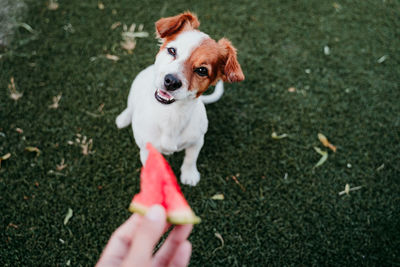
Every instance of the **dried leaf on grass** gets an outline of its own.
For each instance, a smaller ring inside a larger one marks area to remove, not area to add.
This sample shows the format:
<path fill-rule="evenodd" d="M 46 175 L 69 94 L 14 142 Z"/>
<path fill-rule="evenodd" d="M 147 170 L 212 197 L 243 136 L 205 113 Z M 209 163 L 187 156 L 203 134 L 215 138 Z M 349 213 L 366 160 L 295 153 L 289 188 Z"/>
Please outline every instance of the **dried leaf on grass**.
<path fill-rule="evenodd" d="M 335 3 L 334 1 L 333 6 L 338 13 L 342 8 L 340 4 L 336 2 Z"/>
<path fill-rule="evenodd" d="M 48 9 L 53 11 L 58 9 L 59 8 L 59 4 L 55 1 L 54 0 L 50 0 L 47 7 L 48 7 Z"/>
<path fill-rule="evenodd" d="M 105 57 L 110 60 L 114 61 L 118 61 L 119 59 L 119 57 L 114 55 L 108 54 L 106 54 Z"/>
<path fill-rule="evenodd" d="M 330 56 L 330 47 L 326 45 L 324 47 L 324 54 L 328 56 L 329 54 Z"/>
<path fill-rule="evenodd" d="M 98 7 L 100 10 L 104 10 L 105 7 L 103 3 L 102 2 L 98 2 Z"/>
<path fill-rule="evenodd" d="M 215 234 L 215 238 L 216 236 L 221 242 L 221 246 L 217 248 L 213 251 L 213 254 L 218 250 L 223 248 L 224 246 L 224 239 L 223 239 L 221 234 L 216 232 Z"/>
<path fill-rule="evenodd" d="M 275 139 L 282 139 L 288 137 L 288 135 L 286 133 L 279 135 L 275 132 L 274 131 L 271 135 L 272 138 Z"/>
<path fill-rule="evenodd" d="M 238 177 L 241 175 L 239 174 L 235 174 L 237 175 L 232 175 L 231 177 L 235 182 L 241 189 L 244 193 L 246 190 L 243 185 L 241 185 L 238 179 Z"/>
<path fill-rule="evenodd" d="M 128 52 L 132 52 L 135 49 L 136 45 L 136 40 L 124 40 L 121 44 L 122 48 L 128 51 Z"/>
<path fill-rule="evenodd" d="M 339 195 L 343 195 L 345 194 L 349 195 L 351 191 L 355 191 L 361 189 L 362 187 L 363 186 L 359 186 L 351 188 L 350 188 L 349 184 L 346 184 L 345 186 L 345 190 L 338 193 Z"/>
<path fill-rule="evenodd" d="M 35 152 L 36 153 L 36 157 L 38 157 L 41 153 L 40 149 L 36 147 L 30 146 L 26 147 L 25 146 L 25 151 L 31 152 Z"/>
<path fill-rule="evenodd" d="M 385 61 L 387 61 L 385 60 L 389 57 L 386 55 L 385 55 L 381 57 L 377 60 L 377 63 L 381 64 L 382 63 Z"/>
<path fill-rule="evenodd" d="M 16 88 L 15 82 L 14 81 L 14 77 L 11 77 L 10 80 L 10 84 L 8 86 L 10 94 L 10 98 L 11 98 L 16 101 L 18 101 L 23 95 L 23 93 L 18 92 Z"/>
<path fill-rule="evenodd" d="M 144 24 L 140 24 L 136 32 L 136 25 L 134 22 L 129 28 L 124 23 L 123 28 L 122 37 L 123 41 L 121 43 L 122 48 L 128 51 L 128 53 L 132 53 L 136 46 L 136 39 L 139 38 L 145 38 L 149 36 L 148 32 L 143 31 L 144 26 L 142 25 Z"/>
<path fill-rule="evenodd" d="M 216 200 L 224 200 L 224 195 L 222 194 L 215 194 L 215 195 L 211 197 L 211 199 Z"/>
<path fill-rule="evenodd" d="M 53 97 L 53 104 L 48 107 L 52 109 L 57 109 L 59 106 L 59 101 L 61 100 L 62 94 L 63 93 L 59 93 L 58 95 Z"/>
<path fill-rule="evenodd" d="M 114 30 L 118 27 L 122 25 L 122 23 L 118 21 L 118 22 L 113 23 L 110 28 L 112 30 Z"/>
<path fill-rule="evenodd" d="M 70 208 L 68 208 L 68 211 L 64 219 L 64 225 L 66 225 L 72 217 L 73 215 L 73 210 Z"/>
<path fill-rule="evenodd" d="M 319 148 L 318 147 L 314 147 L 314 150 L 319 154 L 322 156 L 315 166 L 313 167 L 316 168 L 320 166 L 325 163 L 325 162 L 328 158 L 328 152 L 324 151 L 323 151 Z"/>
<path fill-rule="evenodd" d="M 329 142 L 327 138 L 322 133 L 318 133 L 318 137 L 320 141 L 324 146 L 329 148 L 334 152 L 336 152 L 337 149 L 336 146 L 335 146 Z"/>
<path fill-rule="evenodd" d="M 1 162 L 10 158 L 11 157 L 11 153 L 8 153 L 0 157 L 0 169 L 1 167 Z"/>
<path fill-rule="evenodd" d="M 67 164 L 65 164 L 65 159 L 62 159 L 60 164 L 58 164 L 56 165 L 56 169 L 59 171 L 61 171 L 67 167 Z"/>
<path fill-rule="evenodd" d="M 375 170 L 379 172 L 380 171 L 384 169 L 385 165 L 386 164 L 383 164 L 381 165 Z"/>
<path fill-rule="evenodd" d="M 82 150 L 82 154 L 85 155 L 85 156 L 90 154 L 93 153 L 91 150 L 93 146 L 93 142 L 92 138 L 89 139 L 85 136 L 80 135 L 82 134 L 76 134 L 77 138 L 75 139 L 75 143 L 80 146 Z M 68 141 L 68 144 L 72 145 L 73 143 L 72 141 Z"/>

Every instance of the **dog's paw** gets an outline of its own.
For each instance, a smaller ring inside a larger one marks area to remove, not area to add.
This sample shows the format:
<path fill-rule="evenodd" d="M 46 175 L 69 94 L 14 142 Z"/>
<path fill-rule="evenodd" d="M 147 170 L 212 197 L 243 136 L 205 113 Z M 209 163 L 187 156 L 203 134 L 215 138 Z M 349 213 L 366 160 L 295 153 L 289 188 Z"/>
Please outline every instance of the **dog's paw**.
<path fill-rule="evenodd" d="M 192 186 L 194 186 L 199 182 L 200 178 L 200 174 L 197 169 L 192 169 L 190 170 L 181 170 L 181 174 L 180 179 L 181 183 Z"/>

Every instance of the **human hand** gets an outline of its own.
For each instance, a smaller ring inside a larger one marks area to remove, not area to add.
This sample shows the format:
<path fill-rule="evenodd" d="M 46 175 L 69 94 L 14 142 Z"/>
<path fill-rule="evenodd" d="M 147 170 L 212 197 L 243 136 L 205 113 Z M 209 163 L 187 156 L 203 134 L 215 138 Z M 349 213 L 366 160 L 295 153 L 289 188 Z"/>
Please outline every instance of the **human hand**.
<path fill-rule="evenodd" d="M 113 233 L 100 258 L 96 266 L 98 267 L 111 266 L 137 266 L 141 267 L 182 266 L 187 266 L 189 262 L 192 248 L 191 244 L 187 239 L 194 225 L 181 225 L 175 226 L 159 250 L 153 256 L 153 251 L 159 240 L 165 232 L 170 226 L 166 221 L 166 214 L 164 208 L 159 205 L 155 205 L 149 210 L 145 216 L 134 214 Z"/>

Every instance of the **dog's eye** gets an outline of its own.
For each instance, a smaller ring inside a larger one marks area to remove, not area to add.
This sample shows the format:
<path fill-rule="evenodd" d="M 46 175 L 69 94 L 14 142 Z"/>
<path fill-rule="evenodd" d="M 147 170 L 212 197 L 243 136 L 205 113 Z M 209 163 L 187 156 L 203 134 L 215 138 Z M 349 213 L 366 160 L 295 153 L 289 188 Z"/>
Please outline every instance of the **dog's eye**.
<path fill-rule="evenodd" d="M 200 76 L 208 76 L 208 72 L 207 68 L 203 67 L 198 67 L 200 68 L 197 68 L 193 71 L 196 73 Z"/>
<path fill-rule="evenodd" d="M 171 47 L 169 48 L 167 48 L 168 53 L 171 55 L 175 57 L 176 55 L 176 49 Z"/>

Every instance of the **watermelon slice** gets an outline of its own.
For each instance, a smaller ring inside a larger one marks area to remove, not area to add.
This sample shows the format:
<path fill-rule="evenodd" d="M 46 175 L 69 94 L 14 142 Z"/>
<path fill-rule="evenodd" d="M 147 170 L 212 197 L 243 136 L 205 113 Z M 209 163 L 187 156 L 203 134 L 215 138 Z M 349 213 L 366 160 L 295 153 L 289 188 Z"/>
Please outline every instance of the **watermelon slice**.
<path fill-rule="evenodd" d="M 175 176 L 169 164 L 159 152 L 149 143 L 147 143 L 146 147 L 149 152 L 147 160 L 141 171 L 141 181 L 140 183 L 141 191 L 137 194 L 133 198 L 129 208 L 130 211 L 145 215 L 147 211 L 152 205 L 159 204 L 165 208 L 168 222 L 175 224 L 196 224 L 200 222 L 200 218 L 196 216 L 188 204 L 182 193 Z"/>

